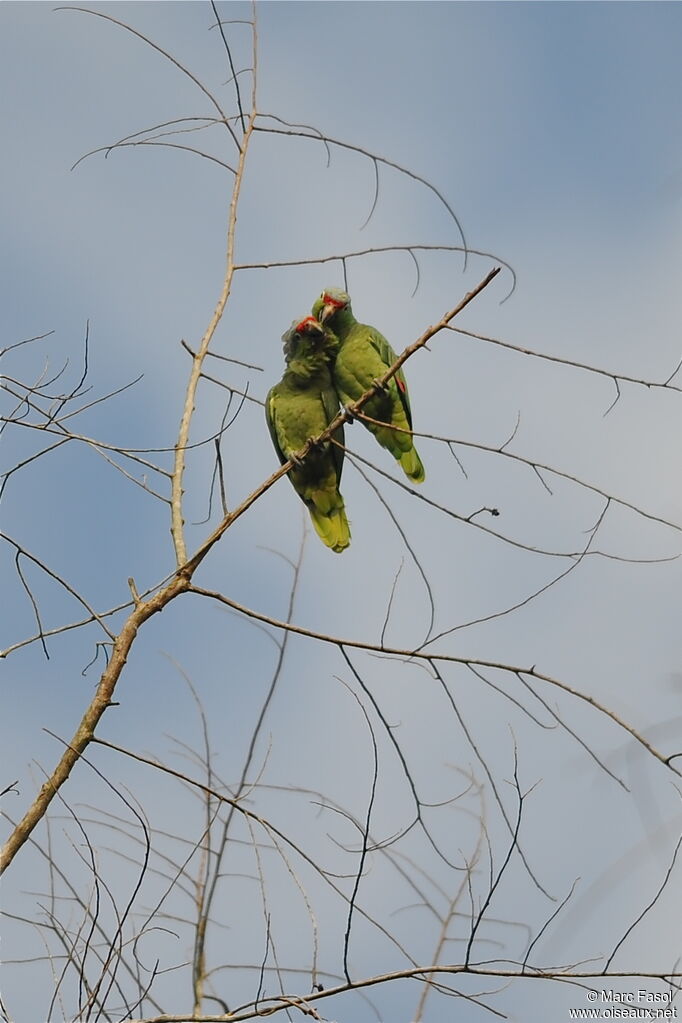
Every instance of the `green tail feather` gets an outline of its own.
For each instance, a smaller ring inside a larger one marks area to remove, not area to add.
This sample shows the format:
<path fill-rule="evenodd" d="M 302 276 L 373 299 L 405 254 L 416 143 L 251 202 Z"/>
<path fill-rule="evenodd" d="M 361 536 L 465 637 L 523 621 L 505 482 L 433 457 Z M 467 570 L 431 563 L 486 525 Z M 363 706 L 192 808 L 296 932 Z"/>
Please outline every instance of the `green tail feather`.
<path fill-rule="evenodd" d="M 350 544 L 350 529 L 343 504 L 327 512 L 322 512 L 311 503 L 309 510 L 310 516 L 317 534 L 326 546 L 336 553 L 342 553 Z"/>
<path fill-rule="evenodd" d="M 387 449 L 400 464 L 404 472 L 413 482 L 418 483 L 425 482 L 425 470 L 420 458 L 412 442 L 411 436 L 392 429 L 371 427 L 373 433 L 380 444 Z"/>
<path fill-rule="evenodd" d="M 400 456 L 399 460 L 402 467 L 407 476 L 415 483 L 422 483 L 425 479 L 425 470 L 423 465 L 415 448 L 413 446 L 410 451 L 404 453 Z"/>

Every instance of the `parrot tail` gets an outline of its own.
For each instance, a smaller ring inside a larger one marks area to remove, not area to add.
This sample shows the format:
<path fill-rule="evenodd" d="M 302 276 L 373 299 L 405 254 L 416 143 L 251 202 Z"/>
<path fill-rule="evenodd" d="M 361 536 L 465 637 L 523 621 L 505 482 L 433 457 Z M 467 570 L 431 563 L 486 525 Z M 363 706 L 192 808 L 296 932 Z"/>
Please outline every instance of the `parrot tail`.
<path fill-rule="evenodd" d="M 416 450 L 413 446 L 410 450 L 401 454 L 399 458 L 400 463 L 406 475 L 415 483 L 422 483 L 425 479 L 425 469 Z"/>
<path fill-rule="evenodd" d="M 342 552 L 350 545 L 350 530 L 343 503 L 326 512 L 322 512 L 312 504 L 308 506 L 311 519 L 318 535 L 325 545 L 337 554 Z"/>
<path fill-rule="evenodd" d="M 370 426 L 369 428 L 381 445 L 388 450 L 399 463 L 407 476 L 415 483 L 422 483 L 425 479 L 425 469 L 409 435 L 387 427 L 378 427 Z M 409 427 L 406 419 L 403 426 L 402 422 L 395 424 L 405 428 Z"/>

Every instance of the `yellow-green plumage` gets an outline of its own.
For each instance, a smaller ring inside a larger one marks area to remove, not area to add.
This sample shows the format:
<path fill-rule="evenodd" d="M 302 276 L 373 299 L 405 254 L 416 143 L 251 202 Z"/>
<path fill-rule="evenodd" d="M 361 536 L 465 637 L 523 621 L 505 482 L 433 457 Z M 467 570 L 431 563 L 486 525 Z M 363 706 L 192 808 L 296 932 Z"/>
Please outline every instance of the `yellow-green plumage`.
<path fill-rule="evenodd" d="M 266 417 L 275 449 L 282 464 L 293 457 L 295 463 L 289 474 L 289 480 L 307 507 L 315 529 L 322 541 L 334 552 L 340 553 L 350 545 L 350 532 L 343 499 L 339 490 L 344 454 L 343 448 L 329 441 L 312 448 L 301 463 L 295 458 L 310 438 L 321 435 L 339 411 L 338 399 L 332 383 L 329 362 L 334 352 L 335 336 L 309 316 L 290 329 L 284 336 L 286 367 L 282 380 L 271 389 L 266 399 Z M 342 425 L 333 435 L 339 445 L 345 443 Z"/>
<path fill-rule="evenodd" d="M 390 367 L 396 361 L 396 355 L 386 338 L 375 328 L 358 322 L 352 313 L 349 295 L 339 289 L 331 288 L 325 291 L 313 305 L 312 312 L 325 326 L 332 329 L 338 338 L 339 346 L 333 369 L 333 382 L 342 404 L 349 405 L 357 401 Z M 425 471 L 410 434 L 412 427 L 412 419 L 408 392 L 404 374 L 400 368 L 386 385 L 385 389 L 370 398 L 362 407 L 362 414 L 388 425 L 384 426 L 362 420 L 366 427 L 400 464 L 404 472 L 413 482 L 420 483 L 425 480 Z"/>

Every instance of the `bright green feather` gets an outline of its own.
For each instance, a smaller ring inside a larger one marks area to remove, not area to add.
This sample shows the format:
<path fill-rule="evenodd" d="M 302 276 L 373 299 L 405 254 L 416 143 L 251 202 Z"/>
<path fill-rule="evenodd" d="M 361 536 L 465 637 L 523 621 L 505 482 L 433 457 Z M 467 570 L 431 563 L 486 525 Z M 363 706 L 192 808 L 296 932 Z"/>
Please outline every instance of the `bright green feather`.
<path fill-rule="evenodd" d="M 348 294 L 338 289 L 329 288 L 325 291 L 313 305 L 313 314 L 334 331 L 340 344 L 333 371 L 333 379 L 341 404 L 348 405 L 354 403 L 383 376 L 396 359 L 396 355 L 386 338 L 375 328 L 358 322 L 353 315 Z M 366 402 L 361 410 L 363 414 L 386 425 L 382 426 L 362 420 L 366 427 L 400 464 L 407 476 L 414 482 L 421 483 L 425 478 L 425 471 L 409 432 L 412 428 L 412 417 L 406 381 L 401 368 L 388 383 L 384 391 L 375 395 Z"/>
<path fill-rule="evenodd" d="M 338 399 L 333 386 L 329 366 L 330 348 L 336 341 L 331 332 L 319 332 L 292 337 L 289 331 L 285 336 L 286 369 L 280 382 L 272 387 L 266 399 L 266 417 L 271 436 L 280 461 L 284 463 L 303 449 L 310 438 L 321 435 L 338 412 Z M 350 532 L 339 485 L 343 462 L 343 448 L 329 441 L 312 448 L 300 465 L 296 465 L 289 471 L 289 478 L 294 488 L 308 508 L 314 526 L 322 541 L 335 552 L 342 552 L 350 544 Z M 343 426 L 334 432 L 334 438 L 341 446 L 344 441 Z"/>

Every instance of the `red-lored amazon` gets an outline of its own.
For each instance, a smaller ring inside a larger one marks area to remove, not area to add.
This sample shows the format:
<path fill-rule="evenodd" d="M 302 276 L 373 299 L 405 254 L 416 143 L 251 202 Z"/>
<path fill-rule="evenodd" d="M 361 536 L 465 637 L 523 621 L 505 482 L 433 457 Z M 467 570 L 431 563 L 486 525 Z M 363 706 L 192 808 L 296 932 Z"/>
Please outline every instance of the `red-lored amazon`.
<path fill-rule="evenodd" d="M 338 343 L 334 335 L 310 315 L 299 322 L 295 321 L 283 337 L 286 368 L 281 381 L 270 389 L 266 399 L 266 418 L 275 449 L 282 464 L 290 459 L 295 463 L 288 478 L 308 509 L 316 531 L 326 546 L 338 554 L 350 545 L 350 532 L 343 500 L 339 490 L 344 454 L 343 448 L 328 441 L 313 447 L 302 461 L 296 456 L 310 438 L 320 435 L 329 425 L 339 410 L 338 399 L 331 380 L 330 363 Z M 333 435 L 341 446 L 344 442 L 343 425 Z"/>
<path fill-rule="evenodd" d="M 358 400 L 390 367 L 396 361 L 396 354 L 384 336 L 375 328 L 358 322 L 353 315 L 349 294 L 337 288 L 329 288 L 317 299 L 312 308 L 313 316 L 337 335 L 339 346 L 333 370 L 334 384 L 342 404 L 349 405 Z M 374 434 L 378 442 L 389 451 L 400 464 L 408 478 L 418 484 L 425 480 L 425 471 L 410 434 L 399 430 L 412 430 L 412 418 L 406 381 L 401 367 L 386 385 L 384 389 L 368 400 L 361 410 L 369 417 L 398 428 L 398 430 L 363 421 L 365 426 Z"/>

